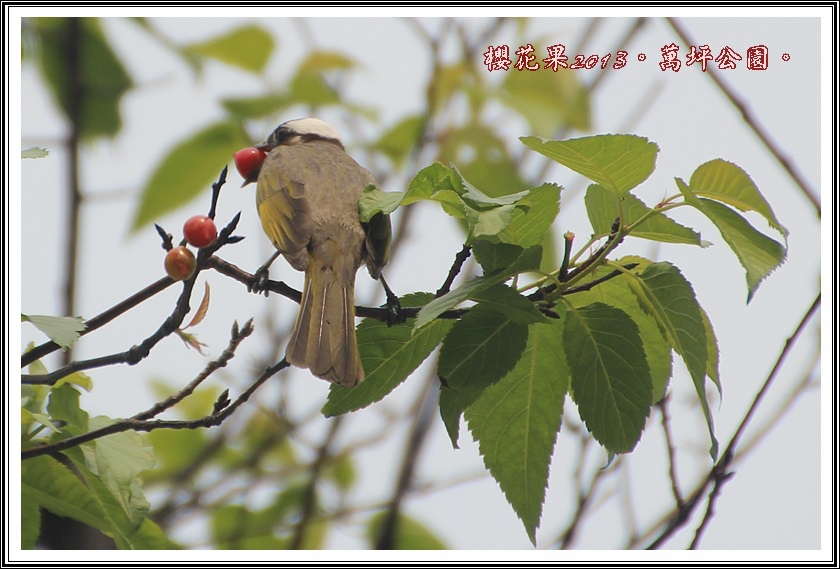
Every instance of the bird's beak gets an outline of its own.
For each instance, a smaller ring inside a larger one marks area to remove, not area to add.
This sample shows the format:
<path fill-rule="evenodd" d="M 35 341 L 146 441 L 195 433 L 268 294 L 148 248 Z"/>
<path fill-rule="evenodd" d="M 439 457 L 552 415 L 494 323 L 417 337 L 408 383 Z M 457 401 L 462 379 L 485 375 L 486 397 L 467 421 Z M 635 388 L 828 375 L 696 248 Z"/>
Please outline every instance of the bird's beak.
<path fill-rule="evenodd" d="M 261 166 L 254 169 L 249 175 L 242 183 L 241 188 L 244 188 L 247 184 L 253 183 L 257 181 L 261 170 Z M 254 148 L 260 149 L 267 154 L 275 147 L 267 142 L 264 142 L 259 144 L 254 145 Z"/>

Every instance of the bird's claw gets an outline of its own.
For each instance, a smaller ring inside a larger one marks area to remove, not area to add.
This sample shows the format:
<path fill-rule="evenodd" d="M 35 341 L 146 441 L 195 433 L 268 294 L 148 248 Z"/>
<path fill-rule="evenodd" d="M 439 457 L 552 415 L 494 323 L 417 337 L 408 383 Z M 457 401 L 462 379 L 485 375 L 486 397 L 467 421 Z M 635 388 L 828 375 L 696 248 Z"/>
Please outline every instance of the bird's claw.
<path fill-rule="evenodd" d="M 267 267 L 263 266 L 256 270 L 252 279 L 248 284 L 248 292 L 252 292 L 258 294 L 264 294 L 267 298 L 268 294 L 268 288 L 269 272 Z"/>
<path fill-rule="evenodd" d="M 394 295 L 387 295 L 386 306 L 387 314 L 387 318 L 386 322 L 389 327 L 403 323 L 406 321 L 406 317 L 403 311 L 398 298 Z"/>

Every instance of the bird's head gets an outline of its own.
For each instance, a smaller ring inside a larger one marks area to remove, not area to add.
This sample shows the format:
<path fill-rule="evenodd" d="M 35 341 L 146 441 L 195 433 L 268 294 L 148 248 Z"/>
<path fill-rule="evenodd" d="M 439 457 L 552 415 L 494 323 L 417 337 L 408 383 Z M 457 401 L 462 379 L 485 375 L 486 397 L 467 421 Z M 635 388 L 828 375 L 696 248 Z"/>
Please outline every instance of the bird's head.
<path fill-rule="evenodd" d="M 267 140 L 252 147 L 240 150 L 234 154 L 235 163 L 238 170 L 244 179 L 243 187 L 257 180 L 263 162 L 268 153 L 278 146 L 288 146 L 315 141 L 326 141 L 335 144 L 344 149 L 338 131 L 323 120 L 315 118 L 303 118 L 287 121 L 279 125 L 269 136 Z"/>

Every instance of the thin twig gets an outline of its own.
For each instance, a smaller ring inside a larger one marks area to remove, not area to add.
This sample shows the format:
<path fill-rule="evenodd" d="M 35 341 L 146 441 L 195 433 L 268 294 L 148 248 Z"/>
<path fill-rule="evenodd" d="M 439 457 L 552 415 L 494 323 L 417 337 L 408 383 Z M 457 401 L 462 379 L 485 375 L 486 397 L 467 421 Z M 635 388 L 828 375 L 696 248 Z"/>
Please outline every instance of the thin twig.
<path fill-rule="evenodd" d="M 455 278 L 456 278 L 464 264 L 471 254 L 471 246 L 464 244 L 461 251 L 456 255 L 451 268 L 444 282 L 435 295 L 438 298 L 449 292 Z"/>
<path fill-rule="evenodd" d="M 682 508 L 684 504 L 684 500 L 679 487 L 676 470 L 675 446 L 672 437 L 670 427 L 670 421 L 668 411 L 669 395 L 666 395 L 656 404 L 659 409 L 661 414 L 661 422 L 667 446 L 669 465 L 669 475 L 671 482 L 672 491 L 676 504 L 677 508 Z"/>
<path fill-rule="evenodd" d="M 779 371 L 787 355 L 795 344 L 807 324 L 818 309 L 821 303 L 821 297 L 819 293 L 810 307 L 800 321 L 795 331 L 786 341 L 772 369 L 748 410 L 729 442 L 721 457 L 698 487 L 686 501 L 683 507 L 675 510 L 663 531 L 646 549 L 657 549 L 662 545 L 680 528 L 689 520 L 691 514 L 697 506 L 710 484 L 722 484 L 729 475 L 728 469 L 735 456 L 735 450 L 742 435 Z"/>
<path fill-rule="evenodd" d="M 319 449 L 315 459 L 310 466 L 308 480 L 301 499 L 300 510 L 301 508 L 300 518 L 294 529 L 289 546 L 291 550 L 301 549 L 308 528 L 316 513 L 316 506 L 317 502 L 316 489 L 324 468 L 330 456 L 329 449 L 336 436 L 345 416 L 339 416 L 332 419 L 329 429 Z"/>
<path fill-rule="evenodd" d="M 377 539 L 376 548 L 380 550 L 387 550 L 394 549 L 396 545 L 397 529 L 402 502 L 410 489 L 421 450 L 428 432 L 431 426 L 434 410 L 437 406 L 437 400 L 435 387 L 438 383 L 435 374 L 430 374 L 426 381 L 423 391 L 416 408 L 414 422 L 408 438 L 398 479 Z"/>
<path fill-rule="evenodd" d="M 53 454 L 105 436 L 130 430 L 153 430 L 137 427 L 147 423 L 149 419 L 172 407 L 193 393 L 197 387 L 215 371 L 226 366 L 233 357 L 240 343 L 254 331 L 253 321 L 249 320 L 242 329 L 234 325 L 228 346 L 218 358 L 207 364 L 200 374 L 179 392 L 163 401 L 155 404 L 150 408 L 129 418 L 89 432 L 54 443 L 42 445 L 21 452 L 21 459 L 32 458 L 46 454 Z M 214 414 L 222 411 L 222 409 L 214 409 Z"/>
<path fill-rule="evenodd" d="M 240 406 L 249 399 L 256 389 L 276 373 L 290 365 L 284 360 L 274 366 L 265 370 L 261 376 L 231 404 L 211 414 L 199 419 L 187 421 L 177 420 L 144 420 L 126 419 L 103 428 L 49 445 L 45 445 L 22 451 L 21 456 L 23 460 L 46 454 L 52 454 L 104 436 L 130 430 L 147 432 L 158 429 L 193 429 L 217 426 L 230 416 Z"/>

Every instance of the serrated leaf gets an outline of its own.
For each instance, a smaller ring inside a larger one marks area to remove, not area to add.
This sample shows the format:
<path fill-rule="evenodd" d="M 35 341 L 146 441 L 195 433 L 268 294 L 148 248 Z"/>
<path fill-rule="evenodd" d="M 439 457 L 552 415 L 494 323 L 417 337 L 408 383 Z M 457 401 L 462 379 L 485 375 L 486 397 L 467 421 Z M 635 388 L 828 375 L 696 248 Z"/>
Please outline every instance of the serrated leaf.
<path fill-rule="evenodd" d="M 651 263 L 630 282 L 638 297 L 640 306 L 655 318 L 664 336 L 674 350 L 682 357 L 691 376 L 707 422 L 711 441 L 710 453 L 713 459 L 717 457 L 718 444 L 714 434 L 714 426 L 705 391 L 705 379 L 708 360 L 706 330 L 701 312 L 692 287 L 677 268 L 667 262 Z"/>
<path fill-rule="evenodd" d="M 230 163 L 234 150 L 251 144 L 238 122 L 227 121 L 214 124 L 207 127 L 178 144 L 166 154 L 149 179 L 144 188 L 132 224 L 132 232 L 144 227 L 149 223 L 189 202 L 201 193 L 209 190 L 210 184 L 218 178 L 218 173 L 224 165 Z"/>
<path fill-rule="evenodd" d="M 395 533 L 393 543 L 393 550 L 432 550 L 447 549 L 447 545 L 424 524 L 400 512 L 395 523 Z M 373 515 L 369 522 L 367 532 L 370 548 L 373 549 L 377 547 L 378 540 L 383 528 L 383 524 L 388 513 L 383 511 Z"/>
<path fill-rule="evenodd" d="M 623 194 L 646 180 L 655 169 L 655 163 L 658 152 L 658 146 L 646 138 L 633 135 L 598 135 L 589 137 L 565 140 L 551 140 L 535 137 L 520 137 L 521 141 L 530 148 L 590 179 L 619 195 Z"/>
<path fill-rule="evenodd" d="M 483 237 L 487 238 L 496 236 L 508 226 L 516 208 L 512 205 L 507 205 L 485 210 L 478 210 L 468 207 L 465 209 L 468 228 L 467 244 L 472 244 L 479 238 Z"/>
<path fill-rule="evenodd" d="M 724 239 L 736 255 L 745 270 L 748 289 L 747 303 L 750 302 L 761 282 L 785 260 L 787 252 L 786 247 L 755 229 L 746 219 L 724 204 L 712 200 L 696 197 L 691 189 L 681 180 L 677 179 L 677 185 L 685 197 L 687 202 L 707 216 L 716 226 Z"/>
<path fill-rule="evenodd" d="M 374 186 L 371 185 L 365 188 L 358 204 L 360 219 L 361 223 L 367 223 L 378 213 L 382 213 L 388 215 L 397 209 L 402 201 L 404 194 L 399 192 L 385 192 Z"/>
<path fill-rule="evenodd" d="M 51 389 L 49 397 L 48 408 L 50 416 L 53 421 L 64 421 L 67 425 L 66 430 L 73 435 L 77 435 L 87 432 L 89 427 L 89 421 L 88 414 L 80 408 L 79 403 L 80 394 L 71 384 L 65 384 Z"/>
<path fill-rule="evenodd" d="M 450 389 L 461 390 L 481 390 L 501 379 L 518 361 L 526 344 L 528 335 L 528 326 L 510 321 L 499 313 L 478 305 L 472 309 L 454 325 L 442 344 L 438 366 L 438 374 Z"/>
<path fill-rule="evenodd" d="M 237 28 L 225 34 L 207 41 L 188 45 L 183 48 L 184 52 L 188 54 L 193 54 L 216 59 L 220 61 L 240 68 L 253 73 L 261 73 L 265 67 L 274 49 L 274 40 L 271 34 L 261 27 L 254 25 L 246 25 Z"/>
<path fill-rule="evenodd" d="M 128 515 L 120 503 L 119 498 L 113 494 L 106 484 L 107 473 L 98 472 L 99 466 L 91 458 L 95 453 L 95 446 L 98 440 L 64 451 L 74 463 L 75 469 L 82 478 L 101 508 L 102 519 L 98 528 L 113 539 L 119 549 L 136 549 L 144 547 L 147 536 L 140 532 L 149 509 L 149 504 L 144 497 L 138 481 L 131 481 L 129 490 L 131 515 Z"/>
<path fill-rule="evenodd" d="M 522 324 L 530 324 L 549 320 L 535 307 L 533 303 L 511 288 L 503 284 L 499 284 L 471 295 L 470 299 L 489 309 L 499 313 L 514 322 Z"/>
<path fill-rule="evenodd" d="M 549 324 L 537 324 L 530 327 L 527 345 L 515 367 L 503 378 L 483 391 L 476 401 L 466 409 L 465 416 L 473 437 L 477 441 L 486 466 L 498 483 L 515 512 L 522 521 L 532 543 L 536 545 L 536 530 L 539 525 L 548 481 L 549 468 L 557 434 L 560 428 L 564 399 L 569 386 L 569 373 L 562 341 L 563 320 L 554 320 Z"/>
<path fill-rule="evenodd" d="M 27 149 L 22 150 L 21 155 L 21 159 L 30 159 L 41 158 L 45 157 L 49 155 L 49 151 L 47 149 L 36 147 L 32 147 Z"/>
<path fill-rule="evenodd" d="M 764 217 L 772 227 L 781 233 L 787 239 L 789 232 L 777 219 L 770 206 L 747 173 L 737 165 L 720 159 L 716 159 L 701 165 L 694 171 L 689 182 L 690 189 L 695 195 L 710 198 L 714 200 L 726 203 L 744 212 L 755 211 Z"/>
<path fill-rule="evenodd" d="M 24 494 L 21 497 L 21 520 L 20 524 L 21 542 L 20 548 L 23 550 L 33 550 L 40 534 L 41 518 L 41 514 L 39 504 L 28 495 Z"/>
<path fill-rule="evenodd" d="M 171 550 L 180 549 L 180 547 L 169 539 L 160 527 L 149 518 L 144 518 L 138 529 L 132 534 L 131 539 L 134 549 L 141 550 Z"/>
<path fill-rule="evenodd" d="M 473 279 L 467 283 L 430 302 L 421 309 L 415 322 L 414 329 L 418 330 L 436 318 L 445 311 L 465 301 L 472 295 L 497 284 L 504 282 L 515 274 L 539 267 L 541 256 L 541 249 L 538 245 L 525 250 L 519 248 L 517 257 L 513 258 L 508 266 L 493 273 Z"/>
<path fill-rule="evenodd" d="M 91 491 L 66 467 L 50 456 L 41 456 L 21 462 L 21 490 L 22 500 L 36 504 L 57 515 L 70 518 L 103 531 L 109 528 L 101 507 Z"/>
<path fill-rule="evenodd" d="M 442 387 L 440 391 L 439 400 L 439 409 L 440 415 L 448 434 L 452 445 L 455 449 L 459 448 L 458 443 L 460 431 L 460 420 L 463 413 L 481 394 L 481 391 L 463 391 Z"/>
<path fill-rule="evenodd" d="M 32 324 L 46 335 L 54 342 L 63 348 L 69 348 L 78 340 L 80 333 L 84 331 L 86 326 L 82 317 L 61 317 L 38 315 L 29 315 L 21 314 L 21 320 Z"/>
<path fill-rule="evenodd" d="M 722 396 L 722 388 L 719 376 L 719 351 L 718 344 L 711 321 L 703 308 L 698 304 L 706 332 L 707 350 L 706 374 L 716 386 L 720 395 Z"/>
<path fill-rule="evenodd" d="M 82 372 L 74 372 L 74 373 L 59 379 L 56 383 L 54 387 L 60 386 L 66 383 L 78 386 L 89 392 L 93 389 L 93 383 L 91 378 Z"/>
<path fill-rule="evenodd" d="M 528 195 L 528 191 L 512 192 L 491 196 L 480 190 L 480 189 L 468 182 L 466 178 L 453 166 L 452 169 L 460 178 L 463 189 L 462 198 L 467 205 L 478 210 L 516 204 L 519 201 Z"/>
<path fill-rule="evenodd" d="M 420 170 L 409 183 L 401 205 L 408 205 L 417 201 L 433 199 L 436 193 L 443 191 L 455 192 L 456 196 L 463 192 L 460 178 L 453 169 L 439 162 L 434 163 Z"/>
<path fill-rule="evenodd" d="M 508 148 L 508 142 L 500 137 L 498 133 L 487 125 L 477 121 L 472 121 L 460 127 L 445 131 L 438 136 L 439 154 L 436 159 L 445 163 L 458 164 L 458 176 L 465 178 L 477 187 L 481 188 L 483 194 L 493 197 L 504 197 L 529 186 L 520 175 L 518 162 L 514 160 Z"/>
<path fill-rule="evenodd" d="M 599 302 L 618 308 L 630 316 L 636 325 L 645 350 L 646 359 L 650 371 L 653 390 L 653 402 L 658 402 L 664 395 L 672 374 L 672 362 L 671 345 L 665 340 L 655 319 L 640 308 L 637 296 L 630 288 L 631 277 L 620 275 L 601 283 L 587 291 L 580 292 L 564 297 L 575 306 L 580 307 Z M 623 257 L 612 265 L 627 265 L 634 262 L 637 266 L 632 272 L 638 273 L 651 264 L 649 260 L 639 257 Z M 614 270 L 612 266 L 606 266 L 596 269 L 591 275 L 593 280 L 603 277 Z"/>
<path fill-rule="evenodd" d="M 633 229 L 631 236 L 660 242 L 708 246 L 709 243 L 702 241 L 699 233 L 674 221 L 663 213 L 659 213 L 648 218 Z M 615 194 L 597 184 L 593 184 L 588 187 L 585 197 L 587 213 L 595 235 L 606 235 L 610 233 L 613 222 L 619 216 L 618 203 Z M 624 212 L 623 221 L 626 226 L 631 225 L 653 211 L 635 196 L 629 192 L 620 197 Z"/>
<path fill-rule="evenodd" d="M 571 392 L 582 419 L 593 436 L 610 452 L 619 453 L 630 452 L 640 439 L 652 402 L 652 383 L 638 329 L 630 317 L 619 309 L 600 303 L 594 303 L 586 306 L 569 310 L 566 315 L 563 339 L 565 354 L 575 354 L 567 360 L 571 371 Z"/>
<path fill-rule="evenodd" d="M 543 243 L 544 238 L 549 231 L 559 211 L 559 203 L 561 187 L 555 184 L 547 183 L 528 191 L 527 196 L 519 200 L 518 205 L 507 227 L 498 235 L 501 242 L 517 245 L 526 248 Z"/>
<path fill-rule="evenodd" d="M 139 524 L 148 512 L 149 506 L 137 483 L 140 473 L 154 467 L 155 457 L 151 447 L 146 446 L 139 433 L 132 431 L 125 431 L 97 439 L 93 445 L 83 447 L 89 468 L 93 472 L 97 474 L 122 510 L 127 519 L 134 523 Z M 98 416 L 90 419 L 90 430 L 102 429 L 115 421 L 107 417 Z"/>
<path fill-rule="evenodd" d="M 388 327 L 387 323 L 372 319 L 364 319 L 357 328 L 357 338 L 359 350 L 366 376 L 363 382 L 352 388 L 344 388 L 335 384 L 330 386 L 330 391 L 322 412 L 327 418 L 363 408 L 383 398 L 406 379 L 431 353 L 443 339 L 452 327 L 453 321 L 439 320 L 421 330 L 413 332 L 414 319 L 408 319 L 404 324 Z M 401 298 L 401 306 L 417 306 L 429 301 L 433 295 L 426 293 L 418 293 Z"/>

